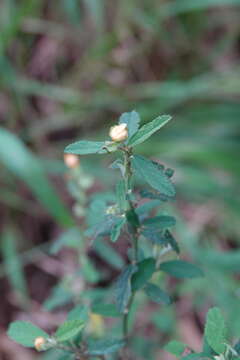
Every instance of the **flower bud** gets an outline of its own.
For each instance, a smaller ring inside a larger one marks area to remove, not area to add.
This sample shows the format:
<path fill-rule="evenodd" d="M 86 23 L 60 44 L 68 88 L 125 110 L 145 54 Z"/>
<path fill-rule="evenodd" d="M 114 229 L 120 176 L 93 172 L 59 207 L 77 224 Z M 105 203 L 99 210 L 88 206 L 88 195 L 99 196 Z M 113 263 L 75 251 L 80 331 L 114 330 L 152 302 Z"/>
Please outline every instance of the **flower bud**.
<path fill-rule="evenodd" d="M 71 169 L 73 169 L 79 166 L 80 160 L 79 162 L 79 157 L 77 155 L 71 154 L 66 153 L 65 155 L 64 153 L 64 162 L 67 167 Z"/>
<path fill-rule="evenodd" d="M 44 350 L 43 349 L 44 344 L 45 346 L 46 340 L 42 337 L 37 337 L 34 342 L 35 349 L 38 351 Z"/>
<path fill-rule="evenodd" d="M 110 128 L 110 130 L 109 134 L 112 140 L 116 142 L 120 142 L 126 140 L 128 136 L 128 133 L 127 124 L 123 123 L 124 124 L 116 125 Z"/>

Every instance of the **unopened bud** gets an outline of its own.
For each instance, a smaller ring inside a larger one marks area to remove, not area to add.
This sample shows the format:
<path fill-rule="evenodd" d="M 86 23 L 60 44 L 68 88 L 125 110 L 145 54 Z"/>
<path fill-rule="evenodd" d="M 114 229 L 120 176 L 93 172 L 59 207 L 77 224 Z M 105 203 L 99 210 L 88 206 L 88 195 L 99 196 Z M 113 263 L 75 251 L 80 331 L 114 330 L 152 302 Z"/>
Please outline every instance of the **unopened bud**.
<path fill-rule="evenodd" d="M 43 346 L 44 346 L 46 342 L 45 338 L 41 337 L 37 337 L 34 342 L 35 349 L 38 351 L 39 351 L 43 350 Z"/>
<path fill-rule="evenodd" d="M 77 155 L 71 154 L 66 153 L 65 155 L 64 153 L 64 162 L 67 167 L 71 169 L 73 169 L 79 166 L 80 160 L 79 162 L 79 157 Z"/>
<path fill-rule="evenodd" d="M 110 128 L 110 130 L 109 134 L 112 140 L 116 142 L 120 142 L 126 140 L 128 136 L 128 133 L 127 124 L 123 123 L 124 124 L 116 125 Z"/>

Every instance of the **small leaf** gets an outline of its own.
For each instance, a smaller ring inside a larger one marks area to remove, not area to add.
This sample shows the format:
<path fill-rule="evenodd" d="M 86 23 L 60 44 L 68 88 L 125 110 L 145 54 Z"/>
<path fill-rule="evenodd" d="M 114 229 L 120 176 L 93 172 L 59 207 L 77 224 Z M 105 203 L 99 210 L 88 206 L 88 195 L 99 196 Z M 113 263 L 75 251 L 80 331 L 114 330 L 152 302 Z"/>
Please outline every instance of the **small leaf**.
<path fill-rule="evenodd" d="M 73 225 L 72 217 L 61 201 L 59 196 L 48 180 L 42 161 L 30 151 L 20 139 L 20 138 L 0 126 L 0 162 L 17 177 L 26 183 L 36 197 L 48 211 L 61 225 L 66 226 Z"/>
<path fill-rule="evenodd" d="M 61 233 L 59 237 L 55 240 L 50 249 L 50 253 L 53 254 L 57 254 L 62 248 L 63 247 L 77 248 L 81 248 L 83 244 L 82 236 L 81 233 L 77 227 L 73 227 L 69 229 L 68 229 L 62 233 Z"/>
<path fill-rule="evenodd" d="M 171 299 L 167 293 L 161 289 L 156 285 L 151 283 L 147 283 L 144 289 L 145 292 L 153 302 L 160 303 L 164 303 L 162 304 L 168 305 L 171 303 Z"/>
<path fill-rule="evenodd" d="M 215 307 L 208 311 L 204 334 L 206 338 L 208 343 L 213 350 L 219 354 L 223 353 L 225 349 L 225 343 L 227 342 L 226 337 L 226 328 L 224 319 L 221 312 L 219 308 Z"/>
<path fill-rule="evenodd" d="M 136 111 L 132 111 L 130 112 L 126 112 L 121 115 L 119 119 L 119 124 L 125 123 L 126 125 L 127 123 L 128 133 L 128 138 L 130 139 L 137 131 L 139 127 L 140 119 L 139 115 Z"/>
<path fill-rule="evenodd" d="M 116 242 L 118 239 L 120 235 L 122 227 L 123 227 L 126 221 L 125 217 L 121 217 L 123 218 L 120 218 L 118 222 L 114 224 L 111 230 L 111 240 L 112 242 Z"/>
<path fill-rule="evenodd" d="M 94 243 L 93 245 L 94 249 L 98 254 L 101 258 L 109 264 L 116 269 L 120 270 L 122 269 L 124 265 L 124 261 L 118 252 L 109 244 L 99 237 Z"/>
<path fill-rule="evenodd" d="M 164 234 L 164 236 L 166 240 L 167 243 L 171 246 L 174 251 L 178 254 L 180 253 L 180 249 L 176 240 L 173 236 L 169 230 L 166 230 Z"/>
<path fill-rule="evenodd" d="M 173 226 L 176 224 L 176 221 L 174 217 L 170 216 L 160 215 L 162 216 L 158 216 L 150 218 L 144 220 L 142 224 L 147 228 L 151 228 L 151 229 L 156 231 L 163 230 L 166 228 Z"/>
<path fill-rule="evenodd" d="M 129 227 L 130 232 L 132 232 L 134 233 L 140 225 L 139 219 L 137 214 L 134 208 L 132 208 L 126 212 L 126 216 Z"/>
<path fill-rule="evenodd" d="M 165 195 L 161 194 L 157 192 L 153 192 L 148 190 L 144 190 L 140 191 L 140 193 L 141 197 L 145 198 L 158 200 L 162 202 L 164 202 L 168 201 L 168 197 Z"/>
<path fill-rule="evenodd" d="M 83 322 L 87 322 L 89 313 L 89 310 L 87 306 L 85 305 L 80 304 L 75 307 L 68 313 L 67 318 L 68 322 L 70 320 L 81 320 Z"/>
<path fill-rule="evenodd" d="M 66 147 L 64 151 L 66 153 L 70 153 L 78 155 L 92 154 L 96 153 L 101 154 L 103 154 L 107 152 L 105 148 L 104 150 L 105 142 L 99 142 L 87 141 L 83 140 L 71 144 Z"/>
<path fill-rule="evenodd" d="M 42 337 L 46 339 L 49 338 L 49 335 L 41 329 L 29 322 L 17 321 L 10 324 L 8 331 L 8 335 L 11 339 L 20 344 L 26 347 L 34 347 L 34 343 L 36 338 L 38 337 Z"/>
<path fill-rule="evenodd" d="M 106 355 L 117 351 L 125 345 L 125 342 L 121 339 L 102 339 L 100 340 L 96 340 L 89 343 L 88 350 L 88 354 L 92 356 Z"/>
<path fill-rule="evenodd" d="M 84 322 L 81 320 L 70 320 L 65 322 L 56 330 L 55 337 L 57 341 L 62 342 L 69 340 L 76 336 L 83 328 L 84 326 Z"/>
<path fill-rule="evenodd" d="M 138 177 L 144 180 L 152 187 L 164 195 L 171 197 L 175 196 L 175 190 L 173 185 L 169 179 L 165 174 L 164 171 L 160 170 L 153 162 L 141 156 L 136 155 L 138 156 L 133 156 L 132 161 L 133 168 L 134 168 Z"/>
<path fill-rule="evenodd" d="M 162 127 L 168 122 L 171 120 L 171 116 L 167 115 L 161 115 L 163 116 L 159 116 L 151 122 L 148 123 L 141 127 L 129 140 L 128 145 L 133 146 L 137 145 L 143 142 Z"/>
<path fill-rule="evenodd" d="M 118 317 L 122 315 L 117 311 L 117 310 L 115 305 L 113 304 L 96 304 L 92 306 L 92 312 L 106 317 Z"/>
<path fill-rule="evenodd" d="M 177 278 L 191 278 L 200 277 L 204 275 L 202 270 L 196 266 L 188 262 L 181 260 L 173 260 L 171 261 L 163 262 L 160 266 L 160 270 L 161 270 L 168 273 L 168 274 Z"/>
<path fill-rule="evenodd" d="M 123 271 L 120 275 L 117 281 L 116 286 L 116 295 L 115 293 L 116 298 L 116 302 L 117 308 L 119 312 L 123 313 L 127 305 L 132 292 L 131 285 L 131 278 L 133 274 L 137 271 L 137 266 L 133 265 L 128 265 Z"/>
<path fill-rule="evenodd" d="M 187 345 L 179 341 L 172 340 L 174 341 L 170 341 L 164 348 L 164 350 L 176 356 L 176 357 L 180 357 L 183 353 L 184 351 L 187 347 Z"/>
<path fill-rule="evenodd" d="M 122 180 L 118 182 L 116 186 L 116 190 L 117 200 L 120 211 L 125 212 L 127 208 L 126 195 L 125 184 L 123 180 Z"/>
<path fill-rule="evenodd" d="M 155 266 L 155 262 L 154 258 L 147 258 L 149 259 L 145 259 L 137 264 L 137 266 L 138 270 L 133 274 L 132 279 L 132 290 L 135 291 L 136 291 L 143 287 L 149 279 L 151 279 L 152 276 L 156 269 Z"/>

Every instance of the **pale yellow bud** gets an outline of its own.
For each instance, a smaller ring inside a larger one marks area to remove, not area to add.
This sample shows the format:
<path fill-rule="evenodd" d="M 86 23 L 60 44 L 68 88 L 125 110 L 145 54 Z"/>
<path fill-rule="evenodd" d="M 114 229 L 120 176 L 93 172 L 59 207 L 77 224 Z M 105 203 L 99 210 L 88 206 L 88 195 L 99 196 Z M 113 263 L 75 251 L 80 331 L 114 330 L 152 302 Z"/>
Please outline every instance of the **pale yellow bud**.
<path fill-rule="evenodd" d="M 67 167 L 73 169 L 79 166 L 80 160 L 79 162 L 79 157 L 77 155 L 71 154 L 64 154 L 64 162 Z"/>
<path fill-rule="evenodd" d="M 46 340 L 42 337 L 37 337 L 34 342 L 35 349 L 38 351 L 41 351 L 43 346 L 46 342 Z"/>
<path fill-rule="evenodd" d="M 128 136 L 128 133 L 127 124 L 123 123 L 124 124 L 116 125 L 110 128 L 109 136 L 110 136 L 112 140 L 116 142 L 120 142 L 126 140 Z"/>

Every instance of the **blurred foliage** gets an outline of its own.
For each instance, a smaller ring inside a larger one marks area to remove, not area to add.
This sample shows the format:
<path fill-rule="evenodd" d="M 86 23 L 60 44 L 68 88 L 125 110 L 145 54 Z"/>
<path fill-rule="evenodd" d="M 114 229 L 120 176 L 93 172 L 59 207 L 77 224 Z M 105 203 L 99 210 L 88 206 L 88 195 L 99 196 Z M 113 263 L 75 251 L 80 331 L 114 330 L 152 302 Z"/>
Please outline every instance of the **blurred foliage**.
<path fill-rule="evenodd" d="M 158 157 L 176 170 L 178 196 L 174 209 L 178 219 L 177 231 L 182 253 L 201 263 L 208 270 L 206 278 L 193 282 L 179 283 L 177 297 L 187 291 L 192 302 L 189 311 L 194 309 L 203 326 L 201 314 L 213 303 L 218 304 L 226 314 L 233 336 L 239 334 L 240 326 L 235 314 L 239 312 L 240 0 L 59 0 L 57 6 L 55 1 L 38 0 L 3 0 L 0 5 L 0 191 L 3 265 L 1 267 L 1 276 L 6 275 L 17 296 L 17 307 L 24 307 L 23 293 L 27 287 L 23 268 L 48 255 L 48 242 L 60 231 L 54 222 L 66 227 L 73 223 L 66 204 L 71 204 L 60 179 L 66 171 L 61 160 L 64 145 L 88 135 L 102 140 L 102 131 L 114 123 L 121 112 L 135 109 L 142 115 L 142 122 L 167 112 L 174 116 L 174 121 L 150 142 L 139 146 L 140 153 Z M 175 309 L 157 310 L 152 316 L 156 327 L 166 337 L 180 331 L 174 326 L 177 314 Z M 114 183 L 116 178 L 102 169 L 95 157 L 82 161 L 83 170 L 97 178 L 96 187 Z M 57 230 L 38 233 L 43 222 L 54 223 Z M 104 259 L 106 244 L 94 244 Z M 136 339 L 136 348 L 141 346 L 141 339 Z M 122 260 L 117 257 L 115 269 Z M 29 233 L 29 225 L 37 228 Z M 18 278 L 11 276 L 17 272 Z"/>

